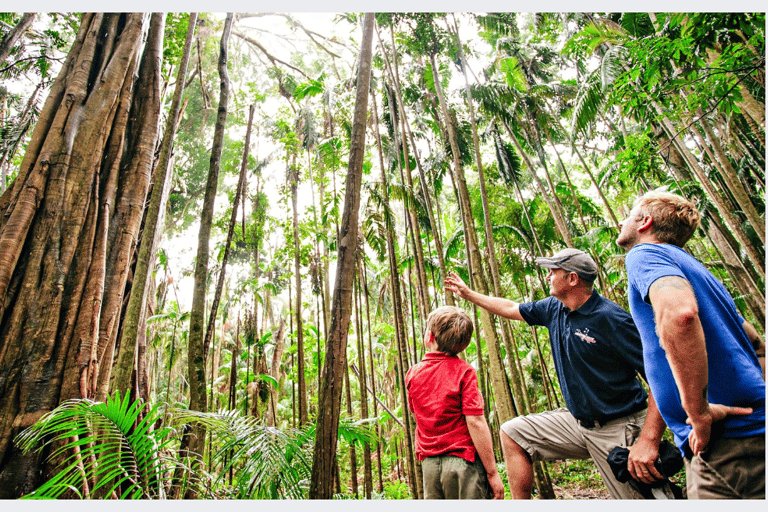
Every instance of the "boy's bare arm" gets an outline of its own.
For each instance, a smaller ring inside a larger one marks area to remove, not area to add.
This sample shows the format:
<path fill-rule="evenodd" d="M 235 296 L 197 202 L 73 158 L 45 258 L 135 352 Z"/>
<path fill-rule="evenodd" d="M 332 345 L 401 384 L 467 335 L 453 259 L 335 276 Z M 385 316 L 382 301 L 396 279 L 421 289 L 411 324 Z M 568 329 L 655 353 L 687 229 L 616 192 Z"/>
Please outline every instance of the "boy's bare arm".
<path fill-rule="evenodd" d="M 495 458 L 493 450 L 491 434 L 484 415 L 466 415 L 465 417 L 471 438 L 486 471 L 493 494 L 494 499 L 504 499 L 504 487 L 496 467 Z"/>

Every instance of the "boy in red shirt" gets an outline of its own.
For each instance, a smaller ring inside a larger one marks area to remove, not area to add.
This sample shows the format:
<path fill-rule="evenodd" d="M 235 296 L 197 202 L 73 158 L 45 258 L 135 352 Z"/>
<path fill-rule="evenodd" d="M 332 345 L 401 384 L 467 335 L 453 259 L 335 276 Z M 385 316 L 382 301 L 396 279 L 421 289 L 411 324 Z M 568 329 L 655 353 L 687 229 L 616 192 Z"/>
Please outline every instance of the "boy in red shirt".
<path fill-rule="evenodd" d="M 416 419 L 416 454 L 422 464 L 425 499 L 504 499 L 504 488 L 496 467 L 490 431 L 483 414 L 484 401 L 478 386 L 476 370 L 456 355 L 469 345 L 474 328 L 471 319 L 460 309 L 450 306 L 442 306 L 428 316 L 424 342 L 427 352 L 423 360 L 409 369 L 406 376 L 409 406 Z"/>

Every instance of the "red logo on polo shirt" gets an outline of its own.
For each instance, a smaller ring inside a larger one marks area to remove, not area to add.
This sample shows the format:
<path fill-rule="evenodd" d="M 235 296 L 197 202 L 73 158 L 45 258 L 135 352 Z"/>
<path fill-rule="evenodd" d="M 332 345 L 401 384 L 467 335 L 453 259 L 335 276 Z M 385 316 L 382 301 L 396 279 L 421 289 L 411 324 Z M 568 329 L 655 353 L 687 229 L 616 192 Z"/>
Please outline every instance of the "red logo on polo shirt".
<path fill-rule="evenodd" d="M 595 338 L 592 337 L 588 335 L 589 329 L 587 328 L 583 333 L 578 329 L 573 333 L 584 341 L 591 344 L 595 344 L 596 342 Z"/>

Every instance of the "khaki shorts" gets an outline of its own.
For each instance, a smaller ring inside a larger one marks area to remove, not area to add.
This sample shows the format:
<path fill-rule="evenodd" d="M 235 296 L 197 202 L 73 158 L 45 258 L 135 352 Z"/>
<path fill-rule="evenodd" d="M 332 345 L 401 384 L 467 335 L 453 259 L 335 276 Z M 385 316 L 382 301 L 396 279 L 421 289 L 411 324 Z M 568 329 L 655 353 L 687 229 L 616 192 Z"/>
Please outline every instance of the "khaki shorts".
<path fill-rule="evenodd" d="M 685 460 L 688 499 L 765 499 L 765 433 L 761 435 L 737 438 L 718 438 L 691 460 Z"/>
<path fill-rule="evenodd" d="M 478 455 L 472 464 L 461 457 L 448 455 L 425 458 L 422 462 L 423 484 L 424 482 L 424 499 L 490 499 L 492 495 L 486 471 Z"/>
<path fill-rule="evenodd" d="M 636 491 L 627 483 L 618 483 L 607 461 L 608 454 L 615 446 L 630 447 L 636 440 L 645 422 L 646 409 L 609 421 L 604 425 L 592 428 L 583 428 L 565 407 L 557 410 L 517 417 L 503 424 L 501 430 L 525 450 L 530 456 L 533 462 L 592 458 L 603 479 L 610 494 L 613 499 L 643 499 L 642 495 Z"/>

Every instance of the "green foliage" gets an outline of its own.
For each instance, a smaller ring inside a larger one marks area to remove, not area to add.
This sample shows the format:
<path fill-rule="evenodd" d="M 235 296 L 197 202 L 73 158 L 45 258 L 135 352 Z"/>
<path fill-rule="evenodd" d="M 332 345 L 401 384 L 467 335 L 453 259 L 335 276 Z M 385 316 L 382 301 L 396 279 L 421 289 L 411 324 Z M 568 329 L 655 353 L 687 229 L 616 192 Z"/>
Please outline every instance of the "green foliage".
<path fill-rule="evenodd" d="M 176 410 L 173 418 L 179 422 L 201 422 L 217 441 L 217 448 L 210 454 L 214 461 L 222 464 L 222 470 L 214 483 L 222 484 L 230 469 L 237 469 L 236 476 L 232 483 L 231 497 L 238 499 L 300 499 L 306 496 L 306 482 L 309 478 L 311 463 L 307 450 L 311 442 L 309 431 L 293 430 L 284 431 L 275 428 L 261 426 L 254 417 L 243 417 L 237 411 L 221 411 L 217 413 L 206 413 Z"/>
<path fill-rule="evenodd" d="M 518 38 L 520 33 L 517 23 L 517 17 L 516 13 L 510 12 L 497 12 L 484 15 L 477 14 L 473 17 L 483 30 L 479 31 L 479 35 L 485 39 L 490 45 L 495 46 L 498 40 L 503 37 Z"/>
<path fill-rule="evenodd" d="M 64 459 L 52 478 L 26 498 L 55 498 L 74 495 L 78 497 L 110 497 L 114 491 L 119 498 L 140 499 L 163 499 L 170 483 L 168 479 L 174 467 L 181 463 L 175 459 L 171 444 L 179 440 L 182 425 L 194 422 L 203 424 L 215 441 L 214 451 L 210 454 L 211 462 L 219 471 L 207 484 L 213 492 L 240 499 L 306 499 L 315 426 L 311 424 L 300 430 L 282 430 L 261 425 L 255 417 L 243 417 L 236 411 L 205 413 L 183 409 L 171 409 L 163 416 L 157 408 L 116 395 L 103 404 L 86 400 L 72 400 L 64 403 L 17 437 L 17 442 L 24 451 L 52 446 L 51 460 Z M 373 419 L 355 421 L 343 417 L 339 426 L 339 437 L 348 443 L 375 445 L 379 440 L 369 425 Z M 197 485 L 204 477 L 199 468 L 186 467 L 187 484 Z M 235 470 L 236 477 L 230 486 L 225 483 L 230 470 Z M 83 486 L 83 472 L 90 485 L 87 493 Z M 155 428 L 162 421 L 172 426 Z M 261 376 L 274 384 L 272 377 Z"/>
<path fill-rule="evenodd" d="M 189 13 L 177 13 L 169 12 L 166 17 L 165 35 L 163 41 L 163 61 L 166 65 L 170 64 L 176 66 L 180 60 L 183 54 L 183 50 L 189 23 Z"/>
<path fill-rule="evenodd" d="M 390 13 L 376 13 L 376 19 L 379 26 L 406 29 L 408 36 L 400 34 L 401 40 L 407 51 L 420 55 L 442 55 L 451 44 L 451 38 L 447 31 L 438 25 L 435 21 L 444 17 L 445 13 L 421 12 L 410 13 L 398 12 Z"/>
<path fill-rule="evenodd" d="M 409 499 L 411 498 L 410 488 L 406 483 L 399 480 L 385 482 L 384 489 L 384 499 L 400 500 Z"/>
<path fill-rule="evenodd" d="M 19 434 L 16 441 L 24 452 L 50 445 L 54 448 L 49 458 L 53 461 L 63 460 L 53 478 L 26 497 L 33 498 L 57 498 L 71 492 L 82 498 L 86 492 L 83 486 L 83 473 L 89 483 L 91 495 L 111 496 L 115 492 L 119 498 L 142 499 L 164 498 L 165 492 L 164 473 L 173 468 L 173 461 L 164 453 L 173 431 L 167 427 L 154 430 L 153 425 L 161 418 L 157 408 L 138 402 L 131 402 L 127 396 L 121 399 L 118 391 L 114 398 L 108 398 L 106 403 L 99 403 L 88 400 L 69 400 L 40 419 L 36 424 Z"/>

